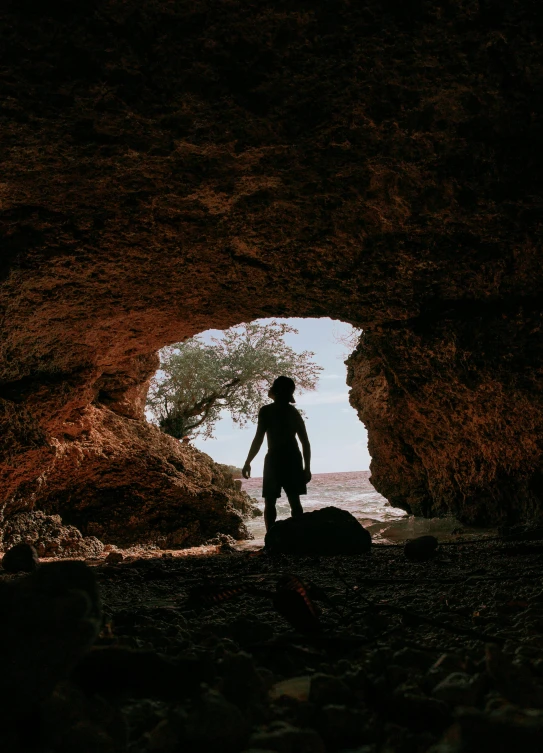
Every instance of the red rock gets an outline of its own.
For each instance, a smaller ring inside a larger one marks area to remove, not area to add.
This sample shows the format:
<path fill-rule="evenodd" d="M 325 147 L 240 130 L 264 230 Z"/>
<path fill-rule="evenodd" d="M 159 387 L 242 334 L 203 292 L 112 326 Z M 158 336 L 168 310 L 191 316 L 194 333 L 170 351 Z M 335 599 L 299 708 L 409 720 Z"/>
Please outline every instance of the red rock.
<path fill-rule="evenodd" d="M 114 564 L 122 562 L 124 559 L 123 553 L 115 551 L 111 551 L 106 557 L 104 561 L 110 564 Z"/>
<path fill-rule="evenodd" d="M 40 510 L 29 512 L 18 512 L 8 518 L 0 527 L 0 541 L 5 549 L 22 543 L 31 544 L 35 547 L 38 556 L 45 557 L 65 558 L 84 557 L 90 558 L 99 556 L 103 550 L 103 543 L 93 536 L 84 537 L 78 529 L 71 525 L 65 525 L 59 515 L 47 515 Z"/>
<path fill-rule="evenodd" d="M 97 17 L 91 3 L 61 14 L 48 4 L 7 3 L 2 8 L 0 22 L 10 30 L 2 61 L 7 103 L 2 112 L 2 205 L 0 415 L 0 487 L 6 515 L 38 506 L 89 532 L 131 542 L 146 533 L 185 544 L 222 532 L 240 536 L 243 528 L 234 508 L 245 504 L 240 496 L 212 482 L 212 465 L 188 447 L 178 448 L 142 422 L 145 391 L 159 348 L 211 327 L 221 328 L 263 316 L 330 316 L 364 327 L 364 340 L 349 362 L 350 400 L 369 430 L 373 485 L 392 503 L 420 516 L 452 512 L 466 522 L 511 522 L 542 513 L 543 400 L 540 385 L 543 362 L 542 278 L 539 198 L 541 124 L 533 108 L 533 92 L 541 88 L 541 43 L 532 35 L 539 22 L 537 5 L 514 0 L 500 8 L 500 19 L 457 3 L 445 13 L 429 13 L 424 4 L 406 15 L 388 3 L 338 3 L 331 14 L 322 2 L 303 10 L 233 1 L 209 11 L 207 2 L 138 2 L 137 19 L 105 0 Z M 139 18 L 153 33 L 133 44 Z"/>

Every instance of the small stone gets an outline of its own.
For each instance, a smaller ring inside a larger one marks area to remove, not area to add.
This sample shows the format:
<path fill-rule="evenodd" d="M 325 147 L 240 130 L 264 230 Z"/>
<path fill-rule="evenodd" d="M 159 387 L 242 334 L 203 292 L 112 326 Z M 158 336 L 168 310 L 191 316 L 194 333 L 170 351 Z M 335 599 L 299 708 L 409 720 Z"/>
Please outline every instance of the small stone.
<path fill-rule="evenodd" d="M 242 615 L 228 626 L 228 631 L 234 641 L 242 646 L 247 644 L 270 640 L 274 634 L 273 628 L 266 622 Z"/>
<path fill-rule="evenodd" d="M 461 733 L 461 750 L 469 753 L 483 751 L 491 751 L 495 753 L 510 753 L 515 750 L 521 753 L 540 753 L 543 748 L 543 712 L 535 709 L 523 709 L 513 706 L 506 706 L 489 712 L 484 712 L 474 709 L 465 710 L 458 713 L 457 718 Z"/>
<path fill-rule="evenodd" d="M 180 735 L 178 726 L 170 721 L 164 719 L 158 723 L 154 729 L 149 733 L 148 740 L 148 748 L 153 753 L 174 753 L 179 750 L 180 742 Z"/>
<path fill-rule="evenodd" d="M 472 706 L 476 705 L 483 692 L 484 686 L 481 675 L 470 676 L 469 674 L 462 672 L 454 672 L 449 675 L 435 687 L 433 693 L 435 697 L 451 705 Z"/>
<path fill-rule="evenodd" d="M 438 540 L 433 536 L 428 535 L 426 536 L 421 536 L 407 541 L 404 547 L 404 554 L 407 559 L 413 562 L 421 562 L 426 561 L 434 557 L 438 546 Z"/>
<path fill-rule="evenodd" d="M 463 673 L 473 667 L 472 663 L 463 656 L 459 654 L 451 653 L 446 653 L 441 655 L 438 659 L 430 668 L 426 676 L 428 682 L 431 687 L 435 687 L 439 683 L 451 674 L 455 672 Z"/>
<path fill-rule="evenodd" d="M 405 647 L 394 653 L 391 660 L 393 664 L 401 667 L 418 669 L 425 672 L 434 662 L 434 657 L 427 652 L 414 649 L 407 647 Z"/>
<path fill-rule="evenodd" d="M 311 684 L 311 675 L 290 678 L 276 683 L 270 688 L 269 695 L 272 701 L 285 696 L 298 701 L 308 701 Z"/>
<path fill-rule="evenodd" d="M 317 724 L 318 730 L 327 744 L 336 747 L 353 746 L 363 742 L 366 735 L 366 729 L 364 715 L 358 710 L 352 709 L 342 705 L 327 705 L 320 710 L 317 720 Z"/>
<path fill-rule="evenodd" d="M 359 701 L 368 697 L 371 691 L 372 685 L 367 673 L 366 669 L 359 668 L 344 674 L 342 679 L 343 679 L 353 692 Z"/>
<path fill-rule="evenodd" d="M 209 691 L 200 700 L 192 710 L 188 716 L 183 737 L 184 743 L 181 748 L 198 751 L 198 753 L 214 753 L 219 750 L 223 753 L 234 753 L 240 750 L 247 741 L 249 730 L 246 720 L 237 706 L 227 701 L 217 692 Z"/>
<path fill-rule="evenodd" d="M 459 654 L 451 653 L 443 653 L 430 668 L 430 672 L 439 672 L 448 671 L 448 673 L 456 671 L 464 671 L 466 667 L 466 659 Z"/>
<path fill-rule="evenodd" d="M 162 720 L 152 731 L 149 736 L 149 750 L 155 753 L 178 753 L 182 751 L 189 753 L 235 753 L 247 742 L 249 730 L 246 720 L 237 707 L 229 703 L 217 691 L 208 691 L 188 710 L 182 706 L 176 706 L 171 709 L 167 719 Z"/>
<path fill-rule="evenodd" d="M 397 687 L 398 685 L 407 681 L 414 672 L 408 668 L 394 664 L 389 664 L 385 670 L 385 676 L 390 687 Z"/>
<path fill-rule="evenodd" d="M 352 692 L 348 685 L 339 678 L 331 675 L 321 674 L 315 674 L 311 680 L 309 696 L 309 701 L 318 705 L 339 704 L 345 703 L 352 699 Z"/>
<path fill-rule="evenodd" d="M 259 751 L 277 751 L 277 753 L 325 753 L 325 747 L 322 738 L 315 730 L 299 728 L 283 722 L 274 722 L 261 731 L 252 735 L 250 739 L 250 747 Z"/>
<path fill-rule="evenodd" d="M 252 655 L 244 652 L 234 653 L 229 653 L 224 656 L 219 665 L 219 670 L 223 678 L 223 685 L 222 690 L 226 699 L 242 707 L 259 701 L 265 696 L 265 690 L 262 679 L 255 666 Z"/>
<path fill-rule="evenodd" d="M 121 562 L 125 559 L 122 553 L 117 551 L 112 551 L 105 557 L 105 562 L 109 564 L 116 564 Z"/>
<path fill-rule="evenodd" d="M 451 722 L 449 710 L 446 704 L 434 698 L 428 698 L 414 688 L 403 690 L 400 685 L 393 695 L 388 711 L 395 722 L 412 730 L 418 732 L 429 730 L 438 733 L 443 731 Z"/>
<path fill-rule="evenodd" d="M 236 541 L 231 535 L 222 533 L 218 533 L 212 538 L 206 541 L 206 546 L 219 546 L 222 551 L 223 546 L 227 551 L 228 547 L 233 548 L 235 547 Z"/>
<path fill-rule="evenodd" d="M 36 550 L 32 545 L 24 543 L 20 543 L 7 550 L 2 559 L 2 566 L 5 571 L 10 573 L 27 572 L 31 572 L 37 569 L 39 565 L 39 558 Z"/>
<path fill-rule="evenodd" d="M 516 661 L 512 661 L 508 655 L 502 652 L 500 648 L 493 644 L 488 644 L 485 649 L 486 669 L 493 681 L 496 689 L 509 701 L 521 706 L 539 708 L 543 707 L 543 690 L 535 682 L 528 667 Z"/>
<path fill-rule="evenodd" d="M 40 704 L 40 719 L 41 737 L 46 750 L 83 753 L 112 753 L 126 749 L 128 731 L 126 722 L 120 710 L 99 697 L 89 697 L 69 681 L 61 681 L 55 688 L 54 692 Z"/>

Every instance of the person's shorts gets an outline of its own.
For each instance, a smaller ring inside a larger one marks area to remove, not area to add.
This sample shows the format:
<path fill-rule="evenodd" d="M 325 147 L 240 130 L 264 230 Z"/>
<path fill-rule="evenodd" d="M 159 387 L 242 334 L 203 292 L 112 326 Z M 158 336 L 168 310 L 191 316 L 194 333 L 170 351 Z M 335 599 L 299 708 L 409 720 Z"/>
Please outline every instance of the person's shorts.
<path fill-rule="evenodd" d="M 307 495 L 307 488 L 304 475 L 303 459 L 298 447 L 279 452 L 277 451 L 268 452 L 265 458 L 264 463 L 262 497 L 267 498 L 277 498 L 281 496 L 281 490 L 284 489 L 287 495 Z"/>

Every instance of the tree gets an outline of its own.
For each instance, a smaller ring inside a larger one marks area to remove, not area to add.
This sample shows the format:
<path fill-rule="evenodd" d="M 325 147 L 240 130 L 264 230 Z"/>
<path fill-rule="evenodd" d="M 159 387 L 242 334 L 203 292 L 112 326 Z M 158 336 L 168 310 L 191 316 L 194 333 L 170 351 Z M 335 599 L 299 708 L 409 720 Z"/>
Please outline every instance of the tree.
<path fill-rule="evenodd" d="M 309 351 L 298 353 L 285 343 L 284 336 L 298 331 L 288 324 L 273 321 L 265 325 L 254 323 L 246 324 L 226 330 L 221 337 L 211 338 L 210 344 L 200 336 L 162 349 L 160 369 L 152 380 L 148 396 L 147 406 L 156 424 L 165 432 L 176 438 L 199 435 L 209 438 L 213 436 L 213 429 L 223 410 L 230 412 L 233 421 L 241 426 L 256 419 L 260 408 L 266 401 L 269 388 L 276 376 L 283 375 L 294 378 L 298 390 L 312 390 L 316 388 L 321 367 L 312 360 L 314 353 Z"/>
<path fill-rule="evenodd" d="M 342 334 L 336 331 L 334 334 L 334 341 L 348 347 L 348 352 L 344 355 L 348 355 L 357 348 L 363 333 L 363 329 L 350 325 L 350 329 Z"/>

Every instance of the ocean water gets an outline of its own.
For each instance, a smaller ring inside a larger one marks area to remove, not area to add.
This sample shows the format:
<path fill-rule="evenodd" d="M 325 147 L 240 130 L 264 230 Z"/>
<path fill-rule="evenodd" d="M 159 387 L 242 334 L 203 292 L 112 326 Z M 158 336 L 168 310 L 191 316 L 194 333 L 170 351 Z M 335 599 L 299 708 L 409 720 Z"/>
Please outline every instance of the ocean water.
<path fill-rule="evenodd" d="M 369 480 L 370 471 L 314 474 L 308 488 L 308 494 L 301 497 L 303 508 L 307 512 L 323 507 L 333 505 L 349 511 L 372 535 L 373 540 L 385 542 L 397 542 L 428 533 L 434 535 L 439 539 L 447 538 L 461 524 L 453 517 L 426 519 L 408 515 L 402 510 L 392 507 L 387 500 L 374 489 Z M 262 478 L 252 478 L 242 481 L 242 488 L 258 502 L 258 507 L 263 510 L 264 502 L 261 496 Z M 246 525 L 254 537 L 251 545 L 262 545 L 265 532 L 263 515 L 249 520 Z M 277 504 L 278 520 L 290 516 L 290 509 L 284 491 Z"/>

